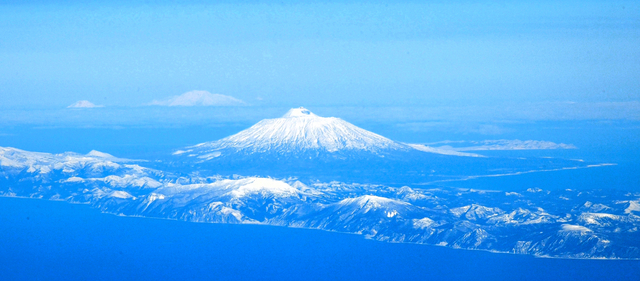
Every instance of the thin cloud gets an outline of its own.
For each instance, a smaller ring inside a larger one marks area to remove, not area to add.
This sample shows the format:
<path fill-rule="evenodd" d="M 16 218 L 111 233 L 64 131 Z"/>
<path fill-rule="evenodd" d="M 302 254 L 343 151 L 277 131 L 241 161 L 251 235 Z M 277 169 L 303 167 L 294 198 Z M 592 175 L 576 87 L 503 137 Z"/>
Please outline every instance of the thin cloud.
<path fill-rule="evenodd" d="M 187 92 L 181 95 L 171 97 L 167 99 L 163 100 L 155 100 L 147 105 L 168 106 L 238 106 L 247 105 L 244 101 L 230 96 L 219 94 L 213 94 L 207 91 L 194 90 L 194 91 Z"/>
<path fill-rule="evenodd" d="M 67 108 L 94 108 L 105 107 L 102 105 L 96 105 L 91 102 L 87 100 L 81 100 L 68 106 Z"/>

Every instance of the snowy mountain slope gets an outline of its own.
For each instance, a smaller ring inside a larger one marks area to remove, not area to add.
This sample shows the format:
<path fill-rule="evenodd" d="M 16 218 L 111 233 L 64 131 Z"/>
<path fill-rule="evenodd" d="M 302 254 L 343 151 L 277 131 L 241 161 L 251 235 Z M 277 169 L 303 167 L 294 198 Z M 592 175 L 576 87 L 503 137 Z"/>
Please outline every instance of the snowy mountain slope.
<path fill-rule="evenodd" d="M 292 206 L 303 205 L 308 196 L 318 196 L 318 193 L 310 194 L 300 189 L 300 184 L 291 185 L 283 181 L 266 178 L 249 177 L 240 179 L 221 179 L 211 183 L 189 184 L 167 183 L 152 192 L 124 202 L 117 198 L 106 198 L 98 203 L 106 212 L 133 213 L 151 217 L 169 218 L 201 222 L 250 223 L 263 222 L 280 215 Z"/>
<path fill-rule="evenodd" d="M 224 197 L 230 199 L 247 197 L 258 194 L 264 196 L 271 196 L 280 198 L 295 197 L 299 197 L 305 193 L 293 187 L 285 182 L 267 178 L 250 177 L 236 180 L 227 179 L 223 179 L 212 183 L 183 185 L 170 183 L 154 191 L 167 197 L 182 196 L 188 196 L 191 198 L 206 196 Z"/>
<path fill-rule="evenodd" d="M 86 197 L 107 196 L 112 191 L 127 190 L 135 194 L 141 192 L 140 189 L 152 189 L 160 187 L 167 176 L 163 172 L 143 167 L 131 160 L 118 158 L 108 154 L 96 151 L 85 154 L 69 153 L 55 154 L 35 152 L 31 152 L 13 148 L 0 147 L 0 184 L 4 186 L 3 194 L 7 195 L 46 198 L 73 198 L 84 201 Z M 99 192 L 94 195 L 92 190 Z M 105 188 L 108 192 L 100 191 Z"/>
<path fill-rule="evenodd" d="M 230 223 L 252 223 L 309 228 L 365 235 L 369 238 L 382 241 L 432 244 L 467 249 L 476 249 L 542 256 L 584 258 L 625 258 L 640 259 L 640 242 L 635 238 L 640 231 L 640 221 L 636 209 L 640 194 L 610 191 L 538 190 L 515 195 L 511 193 L 440 187 L 427 189 L 406 186 L 394 187 L 389 185 L 335 182 L 312 182 L 307 185 L 295 179 L 279 179 L 260 177 L 201 177 L 197 175 L 165 176 L 170 173 L 145 168 L 136 164 L 126 163 L 106 154 L 95 152 L 85 155 L 70 153 L 58 154 L 36 153 L 2 147 L 0 151 L 0 196 L 17 196 L 86 203 L 108 213 L 199 222 Z"/>
<path fill-rule="evenodd" d="M 450 211 L 454 216 L 459 217 L 463 217 L 469 221 L 484 220 L 488 218 L 503 214 L 505 212 L 498 208 L 492 208 L 479 205 L 475 204 L 465 206 L 451 209 Z"/>
<path fill-rule="evenodd" d="M 282 154 L 289 154 L 310 151 L 334 153 L 341 151 L 363 151 L 373 153 L 378 153 L 388 150 L 410 150 L 409 146 L 399 143 L 360 128 L 338 118 L 317 116 L 306 109 L 301 107 L 292 109 L 280 118 L 262 120 L 253 126 L 236 134 L 217 141 L 202 143 L 174 153 L 176 155 L 184 154 L 204 160 L 209 160 L 218 157 L 224 153 L 245 153 L 243 154 L 274 152 Z"/>
<path fill-rule="evenodd" d="M 52 154 L 48 153 L 31 152 L 9 147 L 0 147 L 0 167 L 5 172 L 19 172 L 24 170 L 28 173 L 33 173 L 46 174 L 58 170 L 67 174 L 88 173 L 100 173 L 105 171 L 129 167 L 132 169 L 142 170 L 143 168 L 137 165 L 127 164 L 135 161 L 125 159 L 117 158 L 111 155 L 94 150 L 85 155 L 73 153 Z"/>

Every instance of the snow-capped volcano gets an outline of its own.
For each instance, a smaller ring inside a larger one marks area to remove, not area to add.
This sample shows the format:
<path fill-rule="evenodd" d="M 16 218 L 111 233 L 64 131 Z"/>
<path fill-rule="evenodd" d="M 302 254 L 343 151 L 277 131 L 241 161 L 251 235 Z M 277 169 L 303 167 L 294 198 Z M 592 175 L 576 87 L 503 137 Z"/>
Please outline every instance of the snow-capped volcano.
<path fill-rule="evenodd" d="M 154 162 L 153 167 L 158 170 L 171 169 L 186 172 L 196 170 L 202 175 L 236 175 L 286 178 L 291 177 L 310 180 L 344 180 L 369 183 L 378 183 L 391 181 L 399 183 L 424 182 L 448 179 L 461 175 L 486 174 L 493 174 L 500 169 L 501 173 L 522 172 L 517 168 L 505 168 L 505 161 L 501 159 L 454 151 L 447 151 L 422 145 L 409 144 L 394 141 L 356 126 L 338 118 L 317 116 L 303 107 L 291 109 L 281 118 L 265 119 L 234 135 L 215 141 L 207 142 L 184 148 L 173 152 L 173 156 L 167 160 Z M 517 159 L 512 167 L 522 167 L 522 163 L 527 162 L 528 167 L 563 167 L 567 164 L 564 160 L 536 159 Z M 570 168 L 576 164 L 572 160 Z"/>
<path fill-rule="evenodd" d="M 391 150 L 411 150 L 409 146 L 391 140 L 379 135 L 360 128 L 341 119 L 332 117 L 319 117 L 301 106 L 290 110 L 280 118 L 263 120 L 251 127 L 236 134 L 217 141 L 202 143 L 173 153 L 177 155 L 182 154 L 192 155 L 202 159 L 209 160 L 224 154 L 223 150 L 229 150 L 234 153 L 240 152 L 248 154 L 273 152 L 278 153 L 297 153 L 309 151 L 332 153 L 342 151 L 363 151 L 374 153 Z"/>

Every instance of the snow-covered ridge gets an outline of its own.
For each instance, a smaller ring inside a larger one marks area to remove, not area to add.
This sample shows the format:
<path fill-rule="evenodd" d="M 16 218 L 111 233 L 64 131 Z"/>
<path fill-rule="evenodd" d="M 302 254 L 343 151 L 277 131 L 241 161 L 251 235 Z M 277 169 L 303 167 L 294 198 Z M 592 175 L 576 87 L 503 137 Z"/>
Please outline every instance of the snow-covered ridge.
<path fill-rule="evenodd" d="M 188 153 L 193 151 L 203 158 L 215 158 L 218 154 L 211 154 L 217 150 L 232 149 L 249 153 L 274 151 L 279 152 L 296 152 L 308 150 L 314 150 L 330 152 L 335 152 L 345 150 L 361 150 L 375 153 L 384 150 L 410 150 L 408 146 L 394 141 L 351 124 L 341 119 L 332 117 L 319 117 L 303 107 L 290 109 L 283 117 L 263 120 L 251 127 L 236 134 L 217 141 L 202 143 L 181 151 L 177 151 L 176 154 Z"/>
<path fill-rule="evenodd" d="M 59 154 L 55 154 L 39 152 L 32 152 L 10 147 L 0 147 L 0 164 L 3 166 L 8 166 L 21 167 L 39 163 L 45 163 L 67 161 L 105 161 L 118 162 L 122 163 L 127 162 L 134 162 L 134 160 L 118 158 L 110 154 L 94 150 L 86 154 L 81 154 L 69 152 Z"/>
<path fill-rule="evenodd" d="M 155 191 L 165 196 L 174 196 L 180 194 L 190 194 L 194 196 L 198 196 L 206 194 L 216 194 L 224 196 L 229 196 L 233 198 L 239 198 L 256 194 L 268 195 L 279 197 L 293 197 L 297 196 L 303 192 L 293 187 L 285 182 L 268 178 L 250 177 L 236 180 L 228 179 L 223 179 L 212 183 L 200 184 L 187 184 L 189 185 L 169 184 Z"/>
<path fill-rule="evenodd" d="M 554 191 L 531 188 L 526 192 L 495 192 L 445 187 L 427 188 L 404 186 L 400 187 L 359 183 L 300 181 L 295 177 L 278 179 L 269 177 L 215 176 L 206 177 L 196 174 L 174 174 L 110 160 L 116 157 L 96 151 L 85 154 L 68 153 L 58 154 L 39 153 L 0 147 L 0 195 L 48 199 L 90 204 L 104 212 L 122 215 L 174 219 L 197 222 L 226 223 L 254 223 L 325 230 L 358 234 L 380 241 L 417 243 L 541 256 L 581 258 L 640 259 L 640 242 L 635 238 L 640 230 L 640 193 L 621 191 L 560 190 Z M 308 118 L 302 110 L 288 118 Z"/>
<path fill-rule="evenodd" d="M 25 170 L 28 173 L 45 175 L 55 171 L 64 173 L 72 176 L 81 171 L 96 173 L 102 173 L 106 171 L 113 171 L 117 170 L 131 174 L 142 175 L 151 170 L 134 164 L 126 164 L 135 160 L 118 158 L 109 154 L 93 150 L 86 154 L 80 154 L 68 152 L 59 154 L 26 151 L 19 149 L 8 147 L 0 147 L 0 170 L 17 172 Z"/>
<path fill-rule="evenodd" d="M 341 201 L 336 204 L 347 206 L 352 205 L 356 206 L 359 208 L 366 208 L 366 210 L 372 209 L 376 209 L 386 207 L 400 205 L 409 205 L 409 203 L 402 201 L 392 199 L 378 196 L 370 195 L 364 195 L 359 197 L 353 198 L 348 198 Z"/>

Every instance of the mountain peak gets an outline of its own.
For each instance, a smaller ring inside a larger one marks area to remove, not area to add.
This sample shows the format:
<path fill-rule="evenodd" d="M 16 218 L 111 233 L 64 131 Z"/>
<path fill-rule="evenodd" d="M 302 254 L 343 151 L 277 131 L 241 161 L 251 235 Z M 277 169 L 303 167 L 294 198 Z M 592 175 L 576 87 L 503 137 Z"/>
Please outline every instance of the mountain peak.
<path fill-rule="evenodd" d="M 303 107 L 298 107 L 300 108 L 293 108 L 288 111 L 283 117 L 283 118 L 298 117 L 317 117 L 317 116 L 307 109 Z"/>
<path fill-rule="evenodd" d="M 411 148 L 403 144 L 398 143 L 376 134 L 365 130 L 338 118 L 317 116 L 303 107 L 291 109 L 281 118 L 263 120 L 251 127 L 236 134 L 217 141 L 202 143 L 173 153 L 177 155 L 189 152 L 189 157 L 197 157 L 206 161 L 230 153 L 244 152 L 248 154 L 259 153 L 298 154 L 311 151 L 315 153 L 322 151 L 332 153 L 340 151 L 366 151 L 370 153 L 376 153 L 388 150 L 406 150 Z M 224 151 L 229 149 L 233 151 Z"/>

